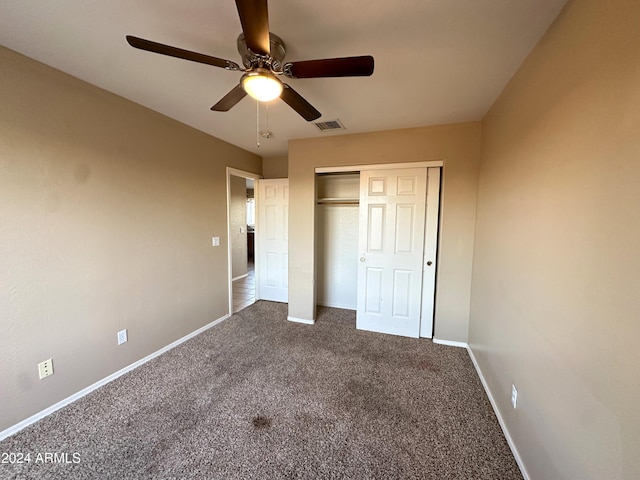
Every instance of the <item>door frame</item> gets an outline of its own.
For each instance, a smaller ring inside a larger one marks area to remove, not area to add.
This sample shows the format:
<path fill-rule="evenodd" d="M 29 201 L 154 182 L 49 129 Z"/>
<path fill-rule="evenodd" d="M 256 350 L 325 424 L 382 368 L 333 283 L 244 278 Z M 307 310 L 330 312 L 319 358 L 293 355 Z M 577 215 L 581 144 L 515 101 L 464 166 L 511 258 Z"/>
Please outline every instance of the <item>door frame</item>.
<path fill-rule="evenodd" d="M 427 169 L 427 184 L 424 241 L 423 267 L 422 280 L 420 337 L 425 338 L 433 338 L 435 318 L 435 303 L 440 245 L 440 221 L 442 185 L 441 179 L 443 175 L 442 168 Z M 423 322 L 425 315 L 429 315 L 432 320 L 428 325 Z M 426 306 L 430 309 L 428 313 L 424 311 Z"/>
<path fill-rule="evenodd" d="M 423 161 L 375 164 L 341 166 L 317 167 L 314 170 L 315 174 L 339 173 L 350 172 L 360 172 L 364 170 L 381 170 L 411 168 L 440 168 L 438 202 L 438 208 L 436 224 L 438 229 L 436 236 L 437 240 L 435 267 L 439 264 L 442 217 L 441 209 L 443 189 L 444 167 L 444 159 Z M 421 325 L 420 329 L 425 335 L 419 335 L 423 338 L 433 338 L 433 330 L 436 320 L 436 311 L 435 298 L 437 293 L 438 283 L 439 269 L 436 267 L 433 294 L 433 311 L 431 328 L 424 331 L 422 328 L 422 306 L 421 308 Z M 427 235 L 427 222 L 425 222 L 425 242 Z M 425 293 L 423 288 L 421 303 L 422 305 Z M 427 176 L 427 185 L 430 179 Z M 314 242 L 314 248 L 318 247 Z"/>
<path fill-rule="evenodd" d="M 235 176 L 256 181 L 262 179 L 262 175 L 257 174 L 227 166 L 226 169 L 226 213 L 227 257 L 228 269 L 227 273 L 228 279 L 228 310 L 229 316 L 233 315 L 232 264 L 232 250 L 230 224 L 230 213 L 231 187 L 230 189 L 231 176 Z M 256 212 L 258 207 L 258 198 L 254 197 Z M 259 271 L 255 270 L 256 283 L 257 285 Z M 258 250 L 254 249 L 254 263 L 258 262 L 255 256 Z M 257 290 L 256 292 L 256 299 L 257 297 Z"/>
<path fill-rule="evenodd" d="M 315 169 L 315 174 L 324 173 L 357 172 L 364 170 L 377 170 L 411 168 L 419 168 L 423 167 L 427 168 L 434 167 L 444 167 L 444 160 L 431 160 L 429 161 L 423 161 L 379 164 L 369 164 L 345 166 L 317 167 Z"/>

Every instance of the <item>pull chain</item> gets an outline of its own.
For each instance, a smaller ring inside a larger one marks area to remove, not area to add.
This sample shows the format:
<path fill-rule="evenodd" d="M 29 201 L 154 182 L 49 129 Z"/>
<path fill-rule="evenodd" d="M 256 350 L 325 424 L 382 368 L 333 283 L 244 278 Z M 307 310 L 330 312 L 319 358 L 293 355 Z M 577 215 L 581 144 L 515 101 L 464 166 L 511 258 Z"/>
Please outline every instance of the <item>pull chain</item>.
<path fill-rule="evenodd" d="M 260 131 L 259 112 L 259 106 L 260 102 L 256 100 L 256 117 L 257 121 L 256 126 L 256 137 L 258 149 L 260 146 Z"/>
<path fill-rule="evenodd" d="M 260 131 L 260 103 L 258 100 L 256 103 L 256 138 L 257 146 L 261 147 L 260 138 L 268 139 L 272 137 L 272 133 L 269 129 L 269 103 L 265 101 L 266 117 L 266 129 Z"/>

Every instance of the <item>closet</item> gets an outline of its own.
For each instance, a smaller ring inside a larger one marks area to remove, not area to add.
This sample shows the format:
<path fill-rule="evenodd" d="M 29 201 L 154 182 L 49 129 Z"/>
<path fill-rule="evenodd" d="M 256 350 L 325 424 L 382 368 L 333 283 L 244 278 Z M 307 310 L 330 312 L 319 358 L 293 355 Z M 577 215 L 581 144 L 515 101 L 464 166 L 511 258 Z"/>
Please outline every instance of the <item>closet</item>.
<path fill-rule="evenodd" d="M 338 172 L 316 171 L 316 301 L 318 305 L 357 310 L 356 328 L 384 333 L 414 337 L 431 337 L 433 330 L 439 211 L 441 165 L 425 163 L 381 166 Z"/>
<path fill-rule="evenodd" d="M 357 305 L 358 245 L 359 200 L 359 172 L 317 174 L 316 237 L 317 267 L 317 302 L 320 305 L 355 310 Z"/>

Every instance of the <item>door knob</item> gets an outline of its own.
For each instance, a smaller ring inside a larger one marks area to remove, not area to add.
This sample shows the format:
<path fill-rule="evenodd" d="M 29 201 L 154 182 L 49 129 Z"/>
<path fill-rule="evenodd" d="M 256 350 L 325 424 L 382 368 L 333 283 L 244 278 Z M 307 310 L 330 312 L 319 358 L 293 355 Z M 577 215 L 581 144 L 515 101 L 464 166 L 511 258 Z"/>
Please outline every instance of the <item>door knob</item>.
<path fill-rule="evenodd" d="M 363 256 L 361 257 L 360 258 L 360 262 L 365 262 L 365 260 L 366 260 L 364 256 Z"/>

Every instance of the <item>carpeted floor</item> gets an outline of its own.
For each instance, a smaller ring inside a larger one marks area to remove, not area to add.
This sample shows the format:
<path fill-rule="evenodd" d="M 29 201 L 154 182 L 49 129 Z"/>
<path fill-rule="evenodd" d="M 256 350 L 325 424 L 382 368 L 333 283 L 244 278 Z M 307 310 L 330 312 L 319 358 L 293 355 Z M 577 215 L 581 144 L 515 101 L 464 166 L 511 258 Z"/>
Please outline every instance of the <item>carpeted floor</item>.
<path fill-rule="evenodd" d="M 437 345 L 429 341 L 356 331 L 354 312 L 321 307 L 314 327 L 286 321 L 287 305 L 260 301 L 227 320 L 0 443 L 0 453 L 31 453 L 32 463 L 18 465 L 0 464 L 0 478 L 77 479 L 81 478 L 136 479 L 154 478 L 247 479 L 321 478 L 326 479 L 523 479 L 465 349 Z M 35 462 L 37 453 L 67 454 L 65 463 Z"/>

